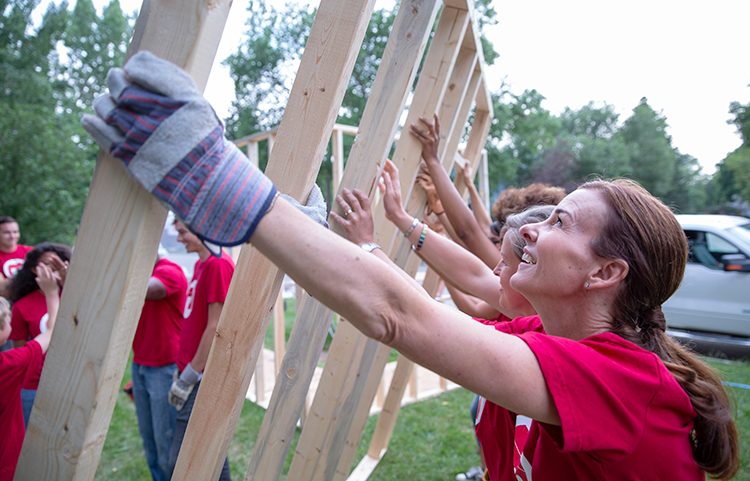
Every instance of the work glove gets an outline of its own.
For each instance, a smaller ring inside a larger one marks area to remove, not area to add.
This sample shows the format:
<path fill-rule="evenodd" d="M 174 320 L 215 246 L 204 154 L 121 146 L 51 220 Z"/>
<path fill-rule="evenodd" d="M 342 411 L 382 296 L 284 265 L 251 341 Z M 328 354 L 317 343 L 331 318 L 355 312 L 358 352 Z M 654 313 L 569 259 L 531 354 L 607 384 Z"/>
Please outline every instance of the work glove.
<path fill-rule="evenodd" d="M 224 128 L 219 118 L 197 88 L 193 80 L 184 70 L 146 51 L 134 55 L 122 69 L 112 68 L 107 76 L 108 93 L 100 96 L 93 102 L 97 115 L 84 115 L 82 125 L 93 137 L 99 146 L 123 162 L 129 174 L 170 210 L 205 243 L 227 246 L 238 245 L 248 241 L 258 223 L 273 201 L 276 190 L 274 184 L 238 150 L 235 145 L 224 138 Z"/>
<path fill-rule="evenodd" d="M 194 370 L 190 364 L 187 364 L 184 370 L 180 374 L 179 371 L 175 371 L 173 375 L 173 381 L 168 394 L 168 402 L 175 407 L 178 412 L 182 409 L 190 394 L 199 380 L 199 374 Z"/>

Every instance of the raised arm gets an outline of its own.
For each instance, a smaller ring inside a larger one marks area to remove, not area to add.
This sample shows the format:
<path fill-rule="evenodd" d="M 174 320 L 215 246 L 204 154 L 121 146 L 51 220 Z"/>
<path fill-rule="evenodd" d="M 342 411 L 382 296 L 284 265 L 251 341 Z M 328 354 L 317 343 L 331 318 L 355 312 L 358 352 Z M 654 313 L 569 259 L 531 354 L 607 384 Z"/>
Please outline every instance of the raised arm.
<path fill-rule="evenodd" d="M 94 105 L 99 116 L 84 116 L 83 124 L 100 146 L 128 166 L 127 171 L 165 205 L 183 213 L 187 227 L 206 240 L 224 245 L 236 245 L 247 241 L 318 300 L 343 316 L 366 335 L 392 347 L 416 362 L 504 407 L 542 422 L 560 425 L 560 419 L 535 355 L 522 339 L 487 328 L 457 311 L 422 295 L 385 262 L 317 224 L 283 198 L 277 198 L 275 185 L 223 137 L 223 126 L 211 109 L 204 109 L 205 101 L 187 74 L 176 66 L 145 52 L 139 52 L 128 61 L 124 71 L 111 70 L 107 78 L 111 94 Z M 191 182 L 159 182 L 165 179 L 184 179 L 186 165 L 193 165 L 194 154 L 199 156 L 213 183 L 207 177 L 191 178 Z M 218 219 L 228 219 L 218 227 L 211 222 Z M 140 110 L 144 106 L 153 108 L 153 112 Z M 185 129 L 184 125 L 194 125 L 195 129 Z M 177 142 L 185 149 L 174 149 Z M 155 178 L 153 172 L 164 173 Z"/>
<path fill-rule="evenodd" d="M 59 307 L 60 297 L 60 290 L 58 282 L 59 278 L 46 264 L 39 263 L 36 269 L 37 276 L 36 281 L 45 297 L 47 308 L 48 319 L 47 324 L 47 330 L 34 338 L 35 341 L 41 345 L 43 354 L 47 352 L 56 320 Z"/>
<path fill-rule="evenodd" d="M 387 161 L 382 176 L 381 188 L 383 192 L 383 200 L 386 216 L 401 232 L 408 233 L 408 238 L 413 245 L 418 247 L 417 252 L 442 278 L 466 292 L 487 302 L 500 311 L 498 296 L 498 278 L 480 259 L 467 250 L 446 238 L 431 231 L 421 222 L 410 230 L 414 220 L 403 208 L 401 201 L 398 170 L 392 162 Z"/>
<path fill-rule="evenodd" d="M 459 194 L 442 165 L 437 154 L 440 135 L 438 115 L 434 114 L 434 124 L 420 116 L 420 122 L 427 128 L 423 130 L 412 123 L 410 131 L 423 145 L 422 156 L 428 169 L 447 216 L 455 231 L 457 237 L 468 249 L 482 260 L 488 267 L 493 268 L 500 261 L 500 255 L 493 243 L 488 239 L 487 234 L 476 220 L 474 215 Z"/>

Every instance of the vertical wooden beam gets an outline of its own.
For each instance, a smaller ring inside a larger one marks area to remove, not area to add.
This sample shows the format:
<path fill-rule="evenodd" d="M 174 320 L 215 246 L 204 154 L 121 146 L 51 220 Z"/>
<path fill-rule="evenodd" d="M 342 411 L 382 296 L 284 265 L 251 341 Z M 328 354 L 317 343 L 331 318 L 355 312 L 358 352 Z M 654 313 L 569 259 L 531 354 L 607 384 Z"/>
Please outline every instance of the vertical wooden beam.
<path fill-rule="evenodd" d="M 247 155 L 249 160 L 257 167 L 259 166 L 259 147 L 258 142 L 252 141 L 247 143 Z"/>
<path fill-rule="evenodd" d="M 127 175 L 120 161 L 100 152 L 83 215 L 53 338 L 18 465 L 15 480 L 48 480 L 93 479 L 104 442 L 141 309 L 166 214 L 162 207 Z M 231 2 L 187 0 L 178 5 L 167 1 L 146 1 L 141 9 L 128 55 L 146 49 L 185 68 L 201 88 L 205 85 Z"/>
<path fill-rule="evenodd" d="M 439 21 L 416 88 L 406 124 L 417 123 L 419 116 L 431 116 L 441 102 L 468 24 L 467 12 L 450 8 L 444 8 Z M 349 431 L 356 422 L 351 416 L 356 416 L 358 411 L 349 409 L 349 403 L 340 403 L 330 418 L 331 428 L 313 432 L 308 419 L 298 443 L 311 452 L 304 453 L 298 448 L 289 471 L 290 479 L 331 479 L 337 469 L 345 469 L 332 463 L 342 457 L 336 453 L 344 450 L 343 440 L 351 441 L 353 437 Z M 408 134 L 401 137 L 393 157 L 394 162 L 404 174 L 405 178 L 412 181 L 416 175 L 422 145 Z M 377 239 L 387 239 L 387 243 L 378 241 L 386 249 L 397 264 L 405 265 L 407 256 L 395 257 L 391 242 L 395 235 L 395 226 L 386 220 L 381 205 L 374 214 Z M 344 398 L 366 403 L 368 408 L 374 394 L 373 384 L 378 385 L 373 381 L 355 386 L 361 390 L 346 393 Z M 347 362 L 358 366 L 362 373 L 376 372 L 377 382 L 382 374 L 382 368 L 371 370 L 373 359 L 364 356 L 360 358 L 352 357 Z M 335 337 L 326 363 L 340 360 Z M 313 402 L 313 410 L 325 401 L 318 402 L 321 391 L 320 386 Z M 402 190 L 410 190 L 412 186 L 408 180 L 402 184 Z M 339 327 L 338 333 L 343 329 L 355 329 L 348 323 Z M 362 338 L 366 346 L 379 343 Z M 374 348 L 366 347 L 362 353 L 374 352 Z M 373 393 L 368 397 L 362 395 L 365 389 Z"/>
<path fill-rule="evenodd" d="M 402 2 L 364 112 L 357 137 L 351 149 L 341 184 L 353 188 L 359 188 L 372 194 L 393 138 L 437 11 L 438 1 L 409 0 Z M 287 404 L 303 404 L 314 366 L 305 366 L 287 353 L 271 401 L 258 438 L 246 479 L 275 479 L 281 471 L 296 421 L 276 414 L 287 408 Z M 334 341 L 345 352 L 326 363 L 326 370 L 309 415 L 305 420 L 303 434 L 305 438 L 300 441 L 287 479 L 304 479 L 304 465 L 318 461 L 315 443 L 306 437 L 320 435 L 319 430 L 328 430 L 327 423 L 331 422 L 330 414 L 351 380 L 347 373 L 354 375 L 358 372 L 349 361 L 362 344 L 357 330 L 349 331 L 350 324 L 342 320 L 339 324 Z M 289 340 L 288 353 L 295 352 L 299 357 L 316 358 L 319 353 L 318 340 L 306 335 L 297 335 L 297 329 L 322 334 L 323 341 L 330 322 L 330 312 L 315 302 L 298 307 L 296 323 Z M 281 377 L 292 367 L 297 374 L 293 380 Z M 338 224 L 332 223 L 330 228 L 336 232 L 342 232 Z M 331 207 L 339 213 L 343 213 L 337 202 Z M 348 334 L 357 341 L 348 342 Z M 308 354 L 312 348 L 318 351 Z M 297 347 L 297 342 L 305 344 Z"/>
<path fill-rule="evenodd" d="M 332 172 L 333 192 L 339 192 L 340 188 L 340 183 L 343 177 L 344 161 L 343 131 L 339 129 L 335 129 L 332 138 Z"/>
<path fill-rule="evenodd" d="M 278 374 L 280 370 L 285 351 L 286 345 L 285 320 L 284 298 L 281 291 L 277 298 L 273 314 L 274 320 L 273 329 L 275 361 L 275 373 Z"/>
<path fill-rule="evenodd" d="M 275 303 L 283 277 L 282 273 L 251 246 L 244 246 L 225 304 L 196 402 L 172 479 L 217 479 L 242 407 L 253 368 L 257 362 L 269 321 L 271 308 Z M 269 137 L 270 160 L 266 173 L 276 184 L 279 191 L 288 193 L 305 202 L 315 180 L 372 11 L 374 0 L 323 0 L 316 16 L 275 142 Z"/>

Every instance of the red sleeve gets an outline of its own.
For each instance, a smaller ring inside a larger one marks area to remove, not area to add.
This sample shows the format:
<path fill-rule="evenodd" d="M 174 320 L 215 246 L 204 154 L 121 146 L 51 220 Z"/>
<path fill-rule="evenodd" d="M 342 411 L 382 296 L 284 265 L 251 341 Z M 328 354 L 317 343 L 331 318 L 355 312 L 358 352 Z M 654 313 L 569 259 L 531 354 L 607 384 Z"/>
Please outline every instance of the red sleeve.
<path fill-rule="evenodd" d="M 153 272 L 152 276 L 158 279 L 164 286 L 167 292 L 167 297 L 177 292 L 185 292 L 187 289 L 187 280 L 181 268 L 176 264 L 169 262 L 159 262 Z"/>
<path fill-rule="evenodd" d="M 25 341 L 29 339 L 29 330 L 28 323 L 24 319 L 23 315 L 17 303 L 14 303 L 12 308 L 11 325 L 12 330 L 9 339 L 13 341 Z"/>
<path fill-rule="evenodd" d="M 660 386 L 663 365 L 656 355 L 641 349 L 611 333 L 600 334 L 579 341 L 533 332 L 519 336 L 530 346 L 537 358 L 561 419 L 561 428 L 540 424 L 553 438 L 564 452 L 591 451 L 609 451 L 612 455 L 625 454 L 637 445 L 643 434 L 647 412 L 650 404 Z"/>
<path fill-rule="evenodd" d="M 527 332 L 544 332 L 541 321 L 538 315 L 525 317 L 518 317 L 511 320 L 504 316 L 503 317 L 507 320 L 504 322 L 492 322 L 492 324 L 496 330 L 509 334 L 513 334 L 518 335 Z"/>
<path fill-rule="evenodd" d="M 22 347 L 11 349 L 2 353 L 0 357 L 0 378 L 2 382 L 3 391 L 11 393 L 14 392 L 20 392 L 21 387 L 24 386 L 37 374 L 41 367 L 43 355 L 41 346 L 35 341 L 31 340 Z"/>
<path fill-rule="evenodd" d="M 226 253 L 222 257 L 206 265 L 206 271 L 203 275 L 205 278 L 205 283 L 207 291 L 207 303 L 225 302 L 226 297 L 234 270 L 234 263 Z"/>

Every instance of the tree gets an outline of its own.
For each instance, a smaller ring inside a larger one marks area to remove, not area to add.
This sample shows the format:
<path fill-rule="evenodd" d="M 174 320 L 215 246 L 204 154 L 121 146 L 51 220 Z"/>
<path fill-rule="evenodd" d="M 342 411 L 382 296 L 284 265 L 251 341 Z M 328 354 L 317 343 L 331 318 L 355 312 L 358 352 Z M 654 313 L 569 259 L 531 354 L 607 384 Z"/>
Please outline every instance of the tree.
<path fill-rule="evenodd" d="M 106 72 L 117 60 L 113 59 L 98 69 L 92 69 L 84 60 L 78 66 L 59 61 L 57 51 L 74 51 L 73 58 L 94 58 L 108 45 L 99 41 L 88 43 L 85 47 L 67 49 L 65 41 L 73 38 L 80 42 L 81 31 L 74 28 L 82 24 L 111 25 L 127 26 L 127 22 L 118 21 L 119 4 L 115 1 L 107 10 L 103 18 L 98 18 L 92 8 L 89 0 L 79 2 L 77 15 L 69 13 L 67 2 L 49 4 L 40 26 L 35 28 L 30 18 L 37 2 L 32 0 L 13 0 L 5 4 L 0 25 L 0 105 L 4 115 L 0 121 L 0 177 L 3 181 L 0 197 L 0 213 L 15 217 L 21 225 L 24 242 L 32 244 L 47 240 L 73 244 L 95 162 L 96 148 L 80 126 L 79 117 L 83 104 L 76 101 L 83 95 L 87 104 L 101 88 Z M 127 33 L 120 32 L 116 49 L 123 52 Z"/>
<path fill-rule="evenodd" d="M 489 162 L 488 168 L 491 185 L 525 185 L 531 182 L 536 172 L 544 169 L 544 152 L 556 144 L 556 137 L 560 129 L 560 121 L 542 106 L 545 97 L 535 90 L 527 90 L 518 96 L 505 91 L 500 94 L 493 94 L 493 107 L 495 114 L 490 130 L 490 140 L 487 145 Z"/>
<path fill-rule="evenodd" d="M 671 139 L 666 132 L 667 126 L 666 119 L 653 110 L 647 103 L 647 99 L 643 98 L 633 112 L 632 116 L 626 120 L 620 132 L 627 147 L 630 166 L 629 176 L 639 181 L 652 194 L 665 200 L 669 193 L 674 179 L 676 157 L 676 153 L 671 144 Z"/>

